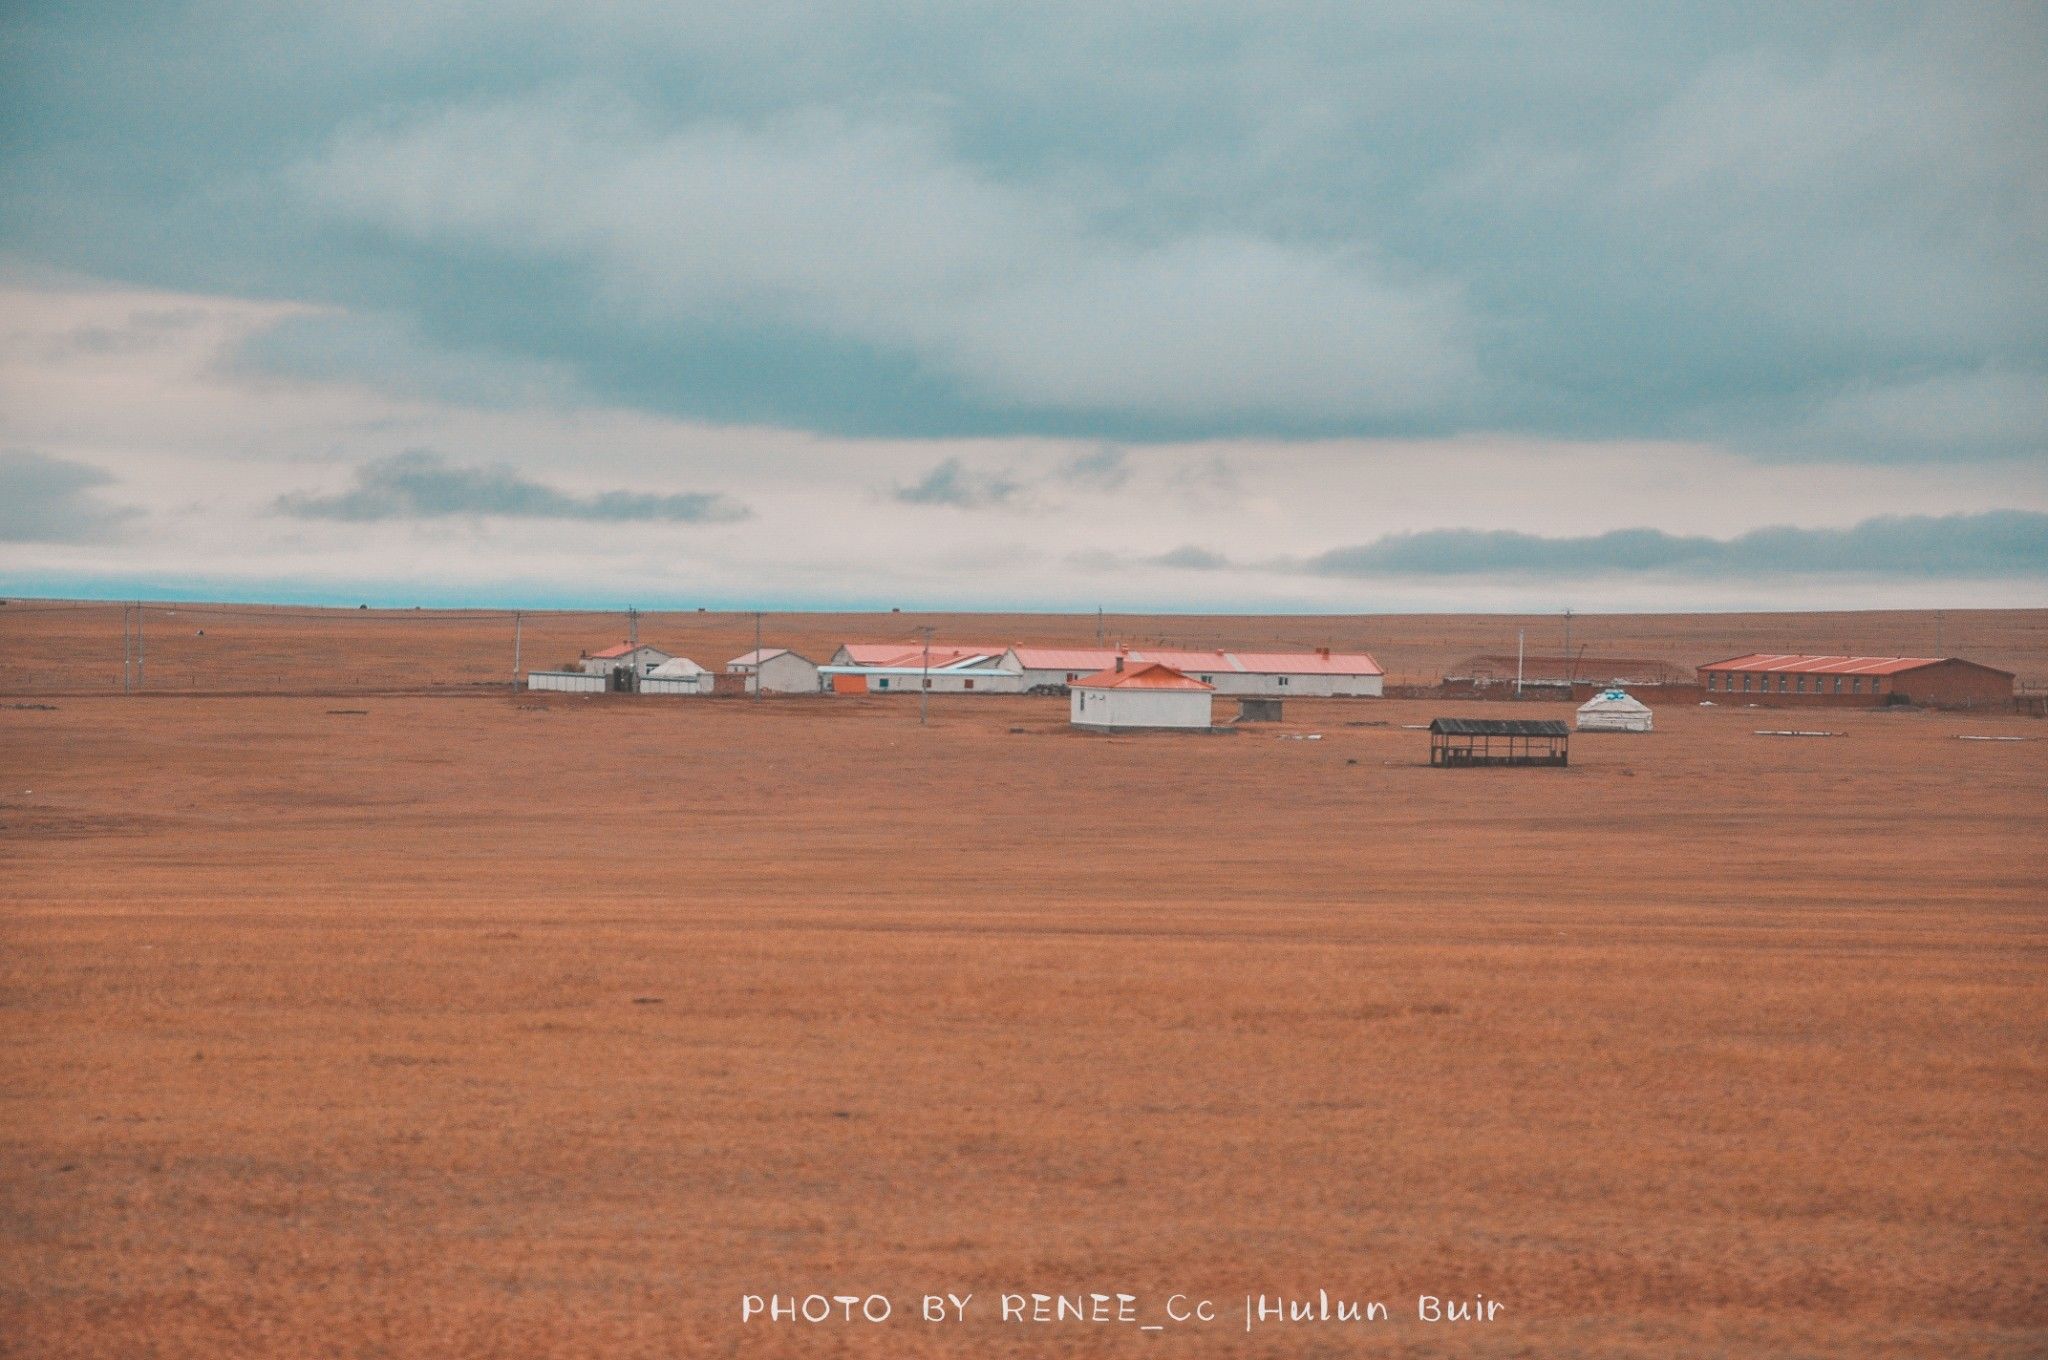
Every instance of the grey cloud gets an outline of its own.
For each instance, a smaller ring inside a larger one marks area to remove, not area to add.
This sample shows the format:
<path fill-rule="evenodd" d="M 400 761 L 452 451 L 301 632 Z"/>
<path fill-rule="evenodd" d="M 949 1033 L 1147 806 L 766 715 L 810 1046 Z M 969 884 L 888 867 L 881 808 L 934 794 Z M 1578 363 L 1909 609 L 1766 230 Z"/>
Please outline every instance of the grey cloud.
<path fill-rule="evenodd" d="M 1232 565 L 1229 559 L 1221 554 L 1193 545 L 1186 545 L 1151 558 L 1153 564 L 1173 568 L 1192 570 L 1211 571 L 1227 569 Z"/>
<path fill-rule="evenodd" d="M 84 463 L 51 457 L 25 450 L 0 451 L 0 542 L 75 543 L 102 539 L 123 521 L 140 513 L 133 508 L 109 504 L 95 490 L 111 484 L 113 479 L 101 469 Z"/>
<path fill-rule="evenodd" d="M 749 510 L 721 495 L 708 493 L 655 494 L 623 490 L 578 496 L 525 478 L 507 466 L 459 466 L 430 451 L 414 450 L 359 466 L 352 489 L 335 494 L 295 493 L 280 497 L 275 506 L 282 513 L 301 518 L 364 522 L 471 515 L 595 521 L 657 521 L 679 523 L 728 523 L 748 518 Z"/>
<path fill-rule="evenodd" d="M 2048 202 L 2039 147 L 2048 141 L 2048 25 L 2039 6 L 1497 4 L 1486 8 L 1294 4 L 1070 7 L 1052 13 L 923 4 L 728 6 L 631 0 L 583 10 L 417 0 L 395 46 L 386 6 L 329 6 L 288 46 L 259 6 L 27 6 L 8 30 L 9 153 L 0 159 L 0 250 L 98 276 L 408 316 L 407 329 L 274 357 L 412 390 L 415 342 L 562 368 L 587 399 L 714 420 L 898 437 L 1015 434 L 1124 441 L 1501 431 L 1538 437 L 1706 438 L 1779 459 L 1952 461 L 2015 457 L 2024 427 L 1959 438 L 1938 418 L 1929 375 L 2038 374 L 2048 342 Z"/>
<path fill-rule="evenodd" d="M 949 458 L 934 467 L 922 478 L 911 484 L 897 487 L 893 493 L 894 499 L 904 504 L 975 509 L 1010 504 L 1023 489 L 1019 483 L 1003 476 L 970 471 L 959 458 Z"/>
<path fill-rule="evenodd" d="M 1072 484 L 1110 490 L 1120 489 L 1129 478 L 1129 458 L 1126 450 L 1114 444 L 1104 444 L 1093 450 L 1076 456 L 1061 467 L 1060 479 Z"/>
<path fill-rule="evenodd" d="M 1647 527 L 1583 536 L 1548 537 L 1513 531 L 1446 529 L 1388 536 L 1365 545 L 1331 550 L 1299 564 L 1298 570 L 1314 575 L 1346 577 L 1479 575 L 1493 573 L 1566 576 L 1591 574 L 1663 572 L 1723 576 L 1764 576 L 1797 573 L 1858 573 L 1962 579 L 1995 576 L 2048 576 L 2048 514 L 2012 510 L 1944 516 L 1894 516 L 1871 518 L 1845 530 L 1769 526 L 1725 539 L 1676 535 Z"/>

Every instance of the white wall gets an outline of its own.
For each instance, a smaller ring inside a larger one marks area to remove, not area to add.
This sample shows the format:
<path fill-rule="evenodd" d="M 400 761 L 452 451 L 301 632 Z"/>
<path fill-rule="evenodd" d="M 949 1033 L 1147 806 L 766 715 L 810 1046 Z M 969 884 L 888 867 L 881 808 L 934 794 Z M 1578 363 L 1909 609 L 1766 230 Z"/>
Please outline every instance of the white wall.
<path fill-rule="evenodd" d="M 528 675 L 527 689 L 535 691 L 602 693 L 608 689 L 608 676 L 601 674 L 589 674 L 578 672 L 531 671 Z"/>
<path fill-rule="evenodd" d="M 820 675 L 817 665 L 794 653 L 783 652 L 769 658 L 757 667 L 749 668 L 748 692 L 753 692 L 758 687 L 762 693 L 806 694 L 820 692 Z"/>
<path fill-rule="evenodd" d="M 649 694 L 672 695 L 710 695 L 714 690 L 715 677 L 708 672 L 696 676 L 667 678 L 661 677 L 642 677 L 638 683 L 640 692 Z"/>
<path fill-rule="evenodd" d="M 1211 725 L 1211 694 L 1205 691 L 1146 689 L 1095 689 L 1076 687 L 1070 691 L 1070 721 L 1073 725 L 1095 728 L 1169 728 L 1208 729 Z"/>

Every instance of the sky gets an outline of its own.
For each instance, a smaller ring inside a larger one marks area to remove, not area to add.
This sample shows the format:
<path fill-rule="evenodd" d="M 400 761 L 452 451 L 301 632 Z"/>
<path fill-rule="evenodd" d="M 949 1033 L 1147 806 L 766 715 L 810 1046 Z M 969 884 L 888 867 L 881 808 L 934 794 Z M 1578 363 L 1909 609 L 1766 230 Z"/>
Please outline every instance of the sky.
<path fill-rule="evenodd" d="M 15 5 L 0 13 L 0 592 L 368 603 L 1348 612 L 2041 606 L 2048 596 L 2048 5 L 989 4 L 357 3 L 225 3 Z"/>

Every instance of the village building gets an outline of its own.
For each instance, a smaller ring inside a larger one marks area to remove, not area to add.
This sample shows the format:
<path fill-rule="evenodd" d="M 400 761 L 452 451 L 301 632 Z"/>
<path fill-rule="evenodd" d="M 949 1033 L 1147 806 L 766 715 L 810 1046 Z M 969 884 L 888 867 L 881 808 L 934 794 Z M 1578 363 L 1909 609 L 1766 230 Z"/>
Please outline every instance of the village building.
<path fill-rule="evenodd" d="M 825 686 L 835 694 L 892 693 L 1015 693 L 1023 689 L 1021 678 L 1000 665 L 1006 649 L 1001 646 L 912 642 L 908 643 L 844 643 L 821 670 Z"/>
<path fill-rule="evenodd" d="M 745 692 L 796 694 L 818 693 L 821 687 L 820 669 L 817 664 L 785 648 L 762 648 L 731 659 L 726 664 L 726 674 L 743 677 Z"/>
<path fill-rule="evenodd" d="M 1070 688 L 1070 722 L 1073 726 L 1102 731 L 1162 729 L 1209 730 L 1213 687 L 1166 665 L 1117 657 L 1111 668 L 1075 679 Z"/>
<path fill-rule="evenodd" d="M 579 662 L 579 668 L 588 674 L 611 676 L 620 671 L 626 671 L 637 677 L 646 675 L 663 663 L 672 659 L 672 654 L 650 645 L 622 642 L 597 652 L 585 654 Z"/>
<path fill-rule="evenodd" d="M 1113 667 L 1119 655 L 1134 663 L 1159 663 L 1201 681 L 1220 695 L 1280 697 L 1377 697 L 1383 694 L 1384 671 L 1368 653 L 1338 653 L 1326 648 L 1310 652 L 1264 652 L 1154 648 L 1065 648 L 1013 646 L 1002 656 L 1001 667 L 1019 676 L 1021 690 L 1067 689 L 1089 674 Z"/>
<path fill-rule="evenodd" d="M 1653 730 L 1652 710 L 1620 688 L 1610 688 L 1594 696 L 1578 708 L 1576 718 L 1577 730 L 1584 731 L 1648 732 Z"/>
<path fill-rule="evenodd" d="M 1873 706 L 1896 704 L 1965 709 L 2009 706 L 2013 702 L 2015 674 L 1958 658 L 1842 656 L 1806 654 L 1751 654 L 1698 667 L 1704 697 L 1716 703 L 1748 703 L 1766 706 Z"/>

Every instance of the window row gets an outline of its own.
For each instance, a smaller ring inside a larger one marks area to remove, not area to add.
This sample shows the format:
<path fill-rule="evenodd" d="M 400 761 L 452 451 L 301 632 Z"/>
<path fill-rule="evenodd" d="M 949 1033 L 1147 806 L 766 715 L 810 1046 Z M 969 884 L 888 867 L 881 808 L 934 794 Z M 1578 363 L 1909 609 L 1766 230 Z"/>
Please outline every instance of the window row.
<path fill-rule="evenodd" d="M 1724 673 L 1708 671 L 1705 687 L 1709 692 L 1751 692 L 1865 694 L 1865 677 L 1835 675 Z M 1868 694 L 1881 694 L 1881 677 L 1868 677 Z"/>

